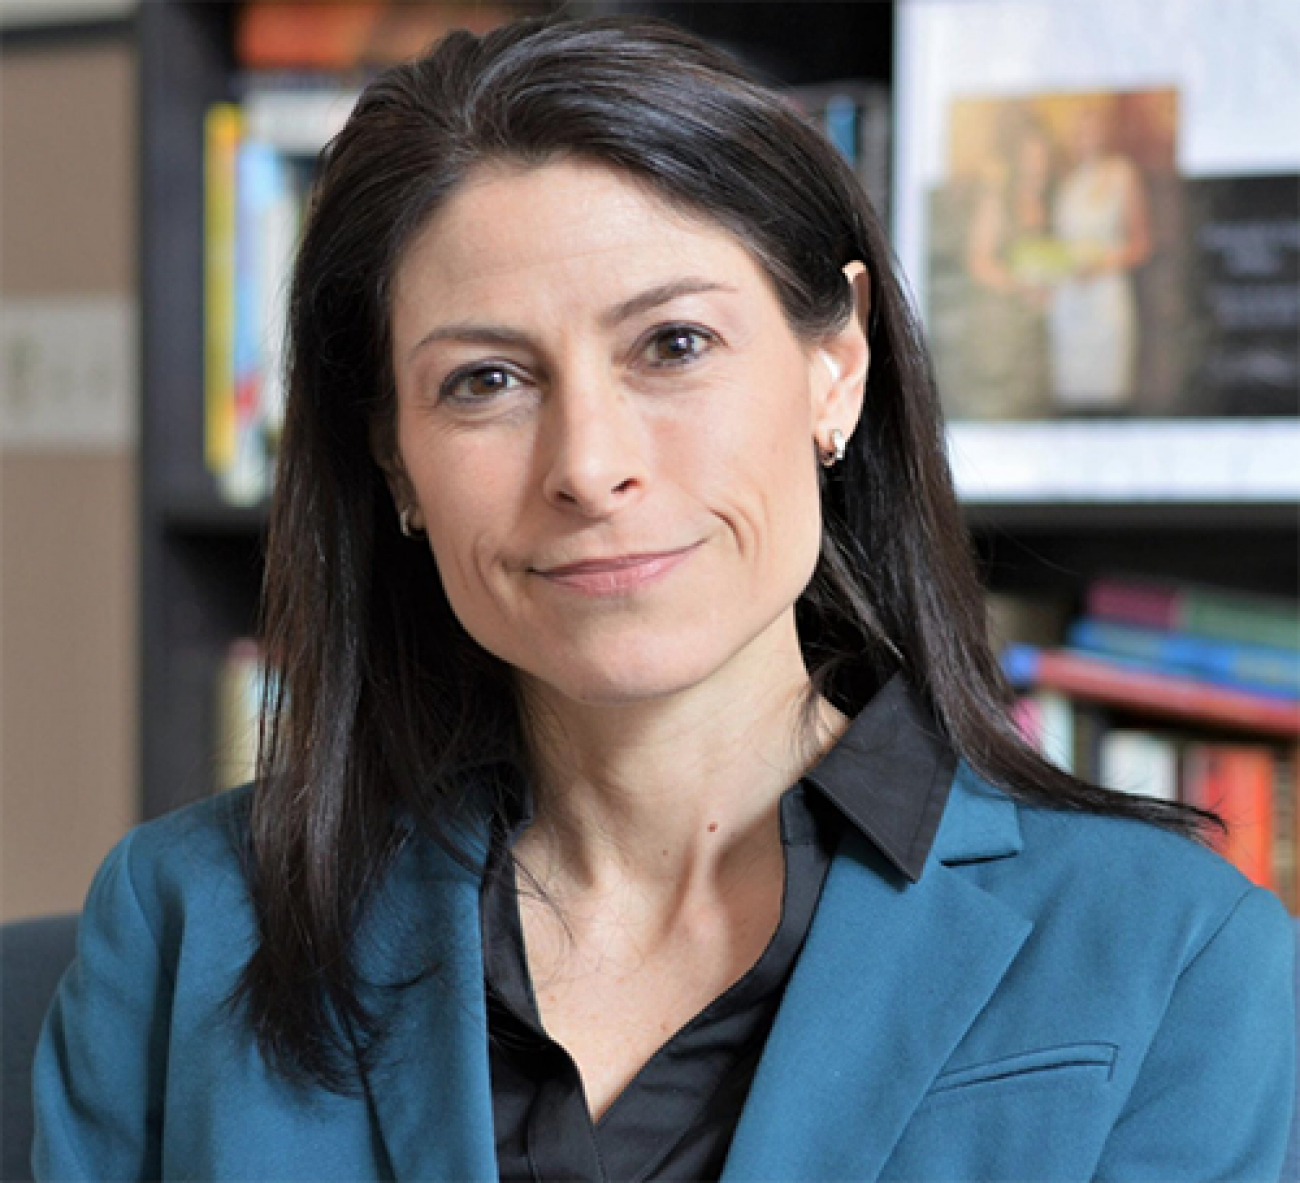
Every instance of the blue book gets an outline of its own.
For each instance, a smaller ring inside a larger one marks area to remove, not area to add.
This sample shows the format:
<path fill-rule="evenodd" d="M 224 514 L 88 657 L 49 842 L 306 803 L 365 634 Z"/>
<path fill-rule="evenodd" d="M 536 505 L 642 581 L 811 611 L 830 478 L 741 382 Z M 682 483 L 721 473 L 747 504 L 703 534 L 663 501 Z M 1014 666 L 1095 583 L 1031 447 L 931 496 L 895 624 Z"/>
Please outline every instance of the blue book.
<path fill-rule="evenodd" d="M 1300 699 L 1300 652 L 1270 646 L 1205 638 L 1188 634 L 1105 622 L 1085 616 L 1070 627 L 1066 643 L 1071 647 L 1099 655 L 1127 659 L 1159 672 L 1183 674 L 1229 687 Z"/>

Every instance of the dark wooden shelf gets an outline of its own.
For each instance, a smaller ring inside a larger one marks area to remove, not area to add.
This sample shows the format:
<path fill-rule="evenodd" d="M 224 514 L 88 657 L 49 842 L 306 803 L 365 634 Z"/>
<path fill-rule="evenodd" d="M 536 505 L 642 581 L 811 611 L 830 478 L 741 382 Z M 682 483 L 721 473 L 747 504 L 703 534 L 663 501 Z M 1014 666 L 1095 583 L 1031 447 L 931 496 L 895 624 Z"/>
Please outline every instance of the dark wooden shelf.
<path fill-rule="evenodd" d="M 1185 534 L 1214 534 L 1242 529 L 1263 530 L 1300 538 L 1300 503 L 1294 502 L 1104 502 L 1060 501 L 1052 502 L 966 502 L 963 507 L 971 530 L 1012 530 L 1031 533 L 1048 532 L 1170 531 Z"/>
<path fill-rule="evenodd" d="M 268 521 L 269 507 L 266 503 L 250 506 L 237 506 L 212 499 L 196 498 L 170 500 L 160 506 L 158 512 L 161 526 L 167 533 L 180 537 L 252 537 L 264 534 Z"/>

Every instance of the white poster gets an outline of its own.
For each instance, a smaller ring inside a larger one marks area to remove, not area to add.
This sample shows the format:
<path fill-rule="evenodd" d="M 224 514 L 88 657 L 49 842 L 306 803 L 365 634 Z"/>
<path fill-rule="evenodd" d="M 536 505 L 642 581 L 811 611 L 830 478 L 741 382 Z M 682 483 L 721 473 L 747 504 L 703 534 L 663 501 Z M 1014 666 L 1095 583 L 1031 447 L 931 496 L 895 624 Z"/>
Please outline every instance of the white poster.
<path fill-rule="evenodd" d="M 1300 495 L 1300 2 L 1276 0 L 903 0 L 898 9 L 893 241 L 927 329 L 964 495 L 983 498 L 1285 499 Z M 1202 462 L 1189 473 L 1165 460 L 1190 455 L 1164 427 L 1176 418 L 1194 435 Z M 1045 463 L 1044 425 L 1065 444 Z"/>

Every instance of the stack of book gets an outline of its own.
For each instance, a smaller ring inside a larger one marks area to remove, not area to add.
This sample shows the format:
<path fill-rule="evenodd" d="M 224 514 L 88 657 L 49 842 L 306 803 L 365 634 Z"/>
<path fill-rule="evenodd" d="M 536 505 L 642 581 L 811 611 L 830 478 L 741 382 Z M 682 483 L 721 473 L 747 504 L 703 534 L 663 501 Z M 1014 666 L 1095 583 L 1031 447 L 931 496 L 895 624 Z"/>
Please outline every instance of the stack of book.
<path fill-rule="evenodd" d="M 1300 911 L 1297 859 L 1297 748 L 1300 743 L 1300 606 L 1295 601 L 1126 578 L 1096 580 L 1086 591 L 1084 615 L 1067 626 L 1063 645 L 1050 647 L 1012 640 L 1003 650 L 1003 668 L 1020 693 L 1017 718 L 1024 733 L 1055 763 L 1084 778 L 1121 791 L 1190 803 L 1216 810 L 1231 827 L 1219 850 L 1254 881 L 1278 892 L 1291 911 Z"/>

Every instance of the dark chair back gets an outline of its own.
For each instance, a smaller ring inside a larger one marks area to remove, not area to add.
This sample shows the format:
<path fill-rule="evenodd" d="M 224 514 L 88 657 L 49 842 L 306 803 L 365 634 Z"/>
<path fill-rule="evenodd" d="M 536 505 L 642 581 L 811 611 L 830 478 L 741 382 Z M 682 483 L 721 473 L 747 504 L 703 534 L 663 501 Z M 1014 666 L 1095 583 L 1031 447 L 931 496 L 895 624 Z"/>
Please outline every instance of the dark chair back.
<path fill-rule="evenodd" d="M 64 915 L 11 923 L 0 927 L 0 1067 L 2 1074 L 0 1137 L 0 1178 L 9 1183 L 28 1183 L 32 1178 L 30 1159 L 33 1130 L 31 1067 L 39 1030 L 60 978 L 74 958 L 78 916 Z"/>

